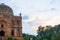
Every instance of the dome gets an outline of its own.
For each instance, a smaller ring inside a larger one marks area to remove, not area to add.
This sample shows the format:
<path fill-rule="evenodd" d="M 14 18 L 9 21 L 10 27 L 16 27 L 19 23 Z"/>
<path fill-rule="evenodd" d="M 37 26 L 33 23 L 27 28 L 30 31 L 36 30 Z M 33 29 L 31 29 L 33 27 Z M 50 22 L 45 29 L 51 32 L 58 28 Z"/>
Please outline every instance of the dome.
<path fill-rule="evenodd" d="M 0 13 L 8 13 L 13 14 L 13 12 L 11 8 L 3 3 L 1 4 L 0 5 Z"/>

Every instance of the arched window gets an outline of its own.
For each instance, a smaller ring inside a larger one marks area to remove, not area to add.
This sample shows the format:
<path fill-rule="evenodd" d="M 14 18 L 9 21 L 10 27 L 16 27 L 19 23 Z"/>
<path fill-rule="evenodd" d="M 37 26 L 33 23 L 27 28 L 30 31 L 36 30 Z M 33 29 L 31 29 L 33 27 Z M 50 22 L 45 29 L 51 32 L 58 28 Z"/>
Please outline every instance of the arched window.
<path fill-rule="evenodd" d="M 2 29 L 4 26 L 2 23 L 1 25 Z"/>
<path fill-rule="evenodd" d="M 12 30 L 11 35 L 14 36 L 14 30 Z"/>

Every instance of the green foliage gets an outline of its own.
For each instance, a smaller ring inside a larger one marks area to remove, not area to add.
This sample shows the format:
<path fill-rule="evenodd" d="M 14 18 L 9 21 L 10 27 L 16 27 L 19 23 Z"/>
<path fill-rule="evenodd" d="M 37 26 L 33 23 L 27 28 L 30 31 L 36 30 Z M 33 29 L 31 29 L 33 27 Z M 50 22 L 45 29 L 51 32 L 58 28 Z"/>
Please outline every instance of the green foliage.
<path fill-rule="evenodd" d="M 6 39 L 9 40 L 13 40 L 15 39 L 11 36 L 10 36 Z"/>
<path fill-rule="evenodd" d="M 52 36 L 52 40 L 60 40 L 60 33 L 59 31 L 56 35 Z"/>
<path fill-rule="evenodd" d="M 49 26 L 51 25 L 45 27 L 45 28 L 41 26 L 38 27 L 37 35 L 36 36 L 27 34 L 23 34 L 23 36 L 24 40 L 30 40 L 30 38 L 33 38 L 33 40 L 60 40 L 60 24 L 58 25 L 56 25 L 52 27 L 53 26 Z"/>
<path fill-rule="evenodd" d="M 40 26 L 38 28 L 38 32 L 37 30 L 38 35 L 38 39 L 41 40 L 60 40 L 60 24 L 58 25 L 56 25 L 53 27 L 49 25 L 48 27 L 47 25 L 45 30 L 42 26 Z"/>
<path fill-rule="evenodd" d="M 27 34 L 23 34 L 23 36 L 24 40 L 28 40 L 29 39 L 29 35 Z"/>
<path fill-rule="evenodd" d="M 25 34 L 24 32 L 23 36 L 24 40 L 30 40 L 31 37 L 33 40 L 36 40 L 36 37 L 33 35 Z"/>

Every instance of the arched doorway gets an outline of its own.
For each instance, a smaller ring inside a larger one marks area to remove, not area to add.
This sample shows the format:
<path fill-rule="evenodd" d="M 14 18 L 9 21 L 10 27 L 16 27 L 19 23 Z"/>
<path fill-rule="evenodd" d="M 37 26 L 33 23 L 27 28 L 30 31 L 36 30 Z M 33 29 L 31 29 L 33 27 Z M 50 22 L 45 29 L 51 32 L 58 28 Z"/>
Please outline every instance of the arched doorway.
<path fill-rule="evenodd" d="M 12 30 L 11 35 L 14 36 L 14 30 Z"/>
<path fill-rule="evenodd" d="M 5 34 L 5 33 L 2 29 L 0 32 L 0 36 L 4 36 Z"/>
<path fill-rule="evenodd" d="M 5 34 L 5 33 L 2 29 L 0 32 L 0 40 L 2 40 L 2 38 Z"/>

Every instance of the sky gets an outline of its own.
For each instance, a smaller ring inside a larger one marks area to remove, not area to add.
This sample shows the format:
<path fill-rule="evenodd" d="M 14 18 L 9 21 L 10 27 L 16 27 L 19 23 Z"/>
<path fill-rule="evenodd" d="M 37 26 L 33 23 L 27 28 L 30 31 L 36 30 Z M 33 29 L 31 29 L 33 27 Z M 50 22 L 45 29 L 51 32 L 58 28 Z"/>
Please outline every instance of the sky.
<path fill-rule="evenodd" d="M 23 33 L 25 33 L 35 35 L 37 34 L 37 31 L 35 30 L 37 30 L 39 25 L 46 26 L 46 25 L 50 25 L 54 26 L 55 25 L 60 24 L 60 0 L 0 0 L 0 4 L 3 3 L 4 3 L 9 6 L 13 9 L 14 15 L 19 16 L 20 12 L 22 15 L 22 24 L 23 28 L 22 29 Z"/>

